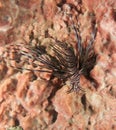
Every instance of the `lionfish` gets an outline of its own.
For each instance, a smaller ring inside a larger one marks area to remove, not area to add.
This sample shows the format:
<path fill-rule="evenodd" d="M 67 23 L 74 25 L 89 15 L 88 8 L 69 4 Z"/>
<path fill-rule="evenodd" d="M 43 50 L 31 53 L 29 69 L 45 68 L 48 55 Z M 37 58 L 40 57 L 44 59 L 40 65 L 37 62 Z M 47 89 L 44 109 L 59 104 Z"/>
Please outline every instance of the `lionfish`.
<path fill-rule="evenodd" d="M 79 31 L 79 30 L 73 23 L 73 28 L 75 31 L 76 36 L 77 40 L 77 47 L 76 52 L 74 49 L 72 45 L 67 43 L 56 40 L 55 39 L 55 44 L 50 44 L 50 46 L 54 54 L 54 55 L 49 54 L 43 46 L 41 45 L 40 44 L 34 47 L 30 46 L 25 47 L 25 48 L 30 51 L 28 52 L 24 50 L 20 50 L 16 48 L 14 49 L 20 54 L 18 55 L 23 55 L 27 57 L 29 59 L 36 60 L 43 64 L 38 66 L 45 68 L 45 70 L 41 69 L 37 70 L 32 70 L 30 69 L 17 67 L 17 69 L 25 69 L 31 71 L 38 71 L 43 72 L 52 73 L 53 76 L 58 78 L 60 79 L 65 83 L 68 81 L 70 84 L 70 90 L 69 88 L 68 92 L 77 92 L 82 89 L 80 85 L 80 75 L 87 75 L 94 66 L 96 59 L 96 55 L 93 48 L 94 38 L 95 40 L 97 30 L 95 26 L 93 29 L 93 32 L 92 32 L 90 40 L 87 46 L 85 47 L 84 48 L 82 42 L 81 37 Z M 18 59 L 9 59 L 12 60 L 17 60 L 18 63 Z M 11 67 L 15 68 L 14 66 Z M 26 62 L 28 62 L 27 60 Z"/>

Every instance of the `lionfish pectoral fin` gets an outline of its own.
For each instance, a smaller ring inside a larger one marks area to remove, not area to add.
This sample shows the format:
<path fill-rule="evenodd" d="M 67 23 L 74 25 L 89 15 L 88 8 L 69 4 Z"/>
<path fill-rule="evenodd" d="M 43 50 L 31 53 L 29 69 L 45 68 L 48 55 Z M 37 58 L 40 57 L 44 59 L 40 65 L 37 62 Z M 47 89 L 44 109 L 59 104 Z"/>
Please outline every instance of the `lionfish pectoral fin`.
<path fill-rule="evenodd" d="M 16 70 L 21 70 L 19 71 L 25 70 L 33 72 L 39 72 L 52 73 L 52 71 L 39 69 L 30 69 L 22 67 L 16 67 L 10 64 L 9 66 Z"/>

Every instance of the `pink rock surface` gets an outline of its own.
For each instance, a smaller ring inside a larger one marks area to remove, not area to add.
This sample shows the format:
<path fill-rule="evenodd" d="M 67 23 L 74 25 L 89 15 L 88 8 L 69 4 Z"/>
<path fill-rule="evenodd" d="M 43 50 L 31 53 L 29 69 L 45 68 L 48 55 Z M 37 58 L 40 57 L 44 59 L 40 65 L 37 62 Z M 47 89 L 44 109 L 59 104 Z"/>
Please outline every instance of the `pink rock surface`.
<path fill-rule="evenodd" d="M 0 3 L 0 64 L 0 130 L 5 130 L 13 126 L 21 126 L 25 130 L 116 130 L 116 0 L 81 0 L 65 0 L 67 1 L 59 0 L 43 0 L 45 1 L 38 0 L 12 1 L 8 0 L 8 1 L 1 0 Z M 62 85 L 60 80 L 56 78 L 51 79 L 51 74 L 47 73 L 27 71 L 28 70 L 19 70 L 13 69 L 10 65 L 29 68 L 30 69 L 41 69 L 38 67 L 34 67 L 31 59 L 29 60 L 30 64 L 25 63 L 25 57 L 21 57 L 22 59 L 20 63 L 15 63 L 19 56 L 13 53 L 17 48 L 16 44 L 20 44 L 20 50 L 25 49 L 25 46 L 30 44 L 35 45 L 39 42 L 47 48 L 52 41 L 50 37 L 72 44 L 75 48 L 77 42 L 74 31 L 72 28 L 72 24 L 70 20 L 69 14 L 73 14 L 72 19 L 77 27 L 77 20 L 80 24 L 80 28 L 82 40 L 86 46 L 86 41 L 89 41 L 90 35 L 92 29 L 91 25 L 95 20 L 98 31 L 94 44 L 94 49 L 97 56 L 96 63 L 90 74 L 92 81 L 81 75 L 80 83 L 84 91 L 80 91 L 77 93 L 67 93 L 70 84 Z M 15 59 L 9 63 L 8 57 Z M 4 53 L 5 58 L 1 57 Z"/>

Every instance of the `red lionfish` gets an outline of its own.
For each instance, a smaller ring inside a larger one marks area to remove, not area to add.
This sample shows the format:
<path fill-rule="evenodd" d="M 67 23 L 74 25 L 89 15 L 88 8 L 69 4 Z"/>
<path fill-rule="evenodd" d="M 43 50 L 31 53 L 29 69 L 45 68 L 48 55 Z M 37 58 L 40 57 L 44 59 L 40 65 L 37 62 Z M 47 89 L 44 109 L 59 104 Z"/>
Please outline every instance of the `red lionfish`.
<path fill-rule="evenodd" d="M 88 47 L 83 47 L 82 44 L 81 37 L 79 33 L 79 29 L 75 27 L 74 23 L 73 26 L 73 27 L 75 31 L 77 40 L 77 50 L 75 53 L 73 46 L 70 44 L 56 40 L 56 44 L 52 44 L 50 45 L 54 53 L 54 56 L 51 55 L 47 53 L 46 49 L 42 45 L 38 45 L 34 47 L 30 46 L 29 46 L 25 48 L 29 50 L 29 53 L 25 51 L 21 50 L 15 48 L 15 52 L 16 51 L 20 54 L 18 55 L 23 55 L 27 57 L 29 59 L 36 60 L 42 63 L 43 65 L 42 67 L 46 68 L 48 70 L 34 70 L 23 68 L 17 67 L 17 69 L 25 69 L 31 71 L 36 71 L 52 73 L 53 76 L 58 78 L 62 80 L 65 84 L 67 80 L 70 84 L 70 88 L 68 92 L 76 92 L 81 89 L 80 82 L 80 76 L 81 74 L 85 75 L 88 74 L 93 67 L 95 63 L 96 59 L 96 55 L 94 52 L 93 48 L 94 38 L 95 40 L 97 30 L 95 26 L 91 35 L 91 38 L 87 46 Z M 12 59 L 10 60 L 14 60 L 18 62 L 18 59 Z M 27 60 L 26 62 L 28 62 Z"/>

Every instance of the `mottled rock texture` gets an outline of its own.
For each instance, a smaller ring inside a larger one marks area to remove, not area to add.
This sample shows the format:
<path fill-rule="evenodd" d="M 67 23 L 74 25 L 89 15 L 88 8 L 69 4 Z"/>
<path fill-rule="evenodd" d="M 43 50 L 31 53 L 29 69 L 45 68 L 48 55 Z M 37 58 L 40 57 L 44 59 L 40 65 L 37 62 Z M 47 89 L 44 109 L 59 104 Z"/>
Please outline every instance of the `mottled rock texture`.
<path fill-rule="evenodd" d="M 17 66 L 16 60 L 18 59 L 18 55 L 16 55 L 12 52 L 17 48 L 10 46 L 11 44 L 15 46 L 16 43 L 20 44 L 22 48 L 26 45 L 30 44 L 34 45 L 38 43 L 47 47 L 52 42 L 51 38 L 70 43 L 75 47 L 77 41 L 75 35 L 69 15 L 71 14 L 75 24 L 77 27 L 77 21 L 80 25 L 80 30 L 83 43 L 89 41 L 92 23 L 96 21 L 97 31 L 97 35 L 94 44 L 94 49 L 97 56 L 96 63 L 90 73 L 91 78 L 87 78 L 81 75 L 80 83 L 84 91 L 74 92 L 67 94 L 68 84 L 62 85 L 60 80 L 55 77 L 51 79 L 51 75 L 47 73 L 23 70 L 17 70 L 11 67 L 7 58 L 0 58 L 0 126 L 0 130 L 5 130 L 13 126 L 21 126 L 25 130 L 116 130 L 116 0 L 46 0 L 0 0 L 0 56 L 5 51 L 5 57 L 15 58 L 11 61 L 14 66 Z M 20 67 L 25 67 L 31 69 L 38 69 L 31 65 L 25 64 L 25 59 L 22 59 L 22 63 L 19 63 Z M 6 46 L 7 44 L 7 52 L 6 50 Z"/>

